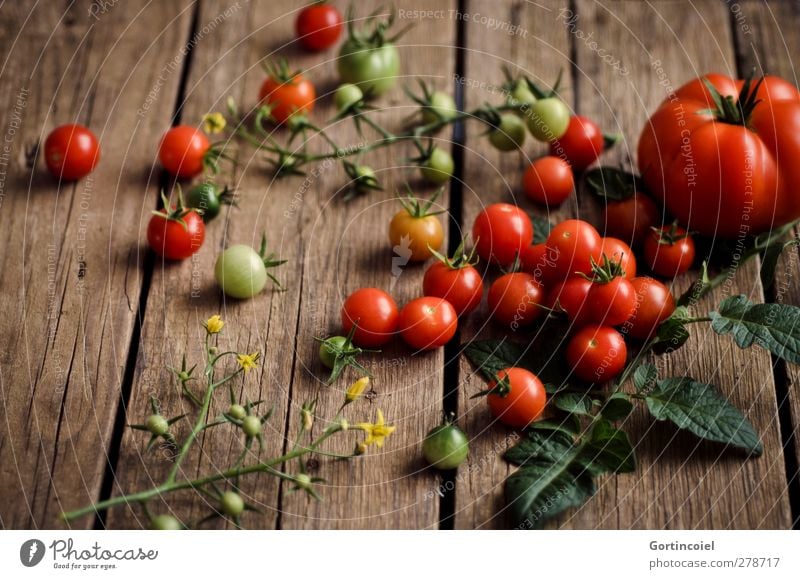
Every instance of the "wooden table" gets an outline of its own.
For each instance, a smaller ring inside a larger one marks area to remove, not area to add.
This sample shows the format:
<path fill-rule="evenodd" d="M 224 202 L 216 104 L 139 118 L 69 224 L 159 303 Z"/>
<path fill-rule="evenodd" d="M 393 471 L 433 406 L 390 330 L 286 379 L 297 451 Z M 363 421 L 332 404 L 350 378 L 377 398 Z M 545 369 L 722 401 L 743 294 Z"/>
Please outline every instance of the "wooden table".
<path fill-rule="evenodd" d="M 182 353 L 199 357 L 200 322 L 217 312 L 225 318 L 228 347 L 265 353 L 261 366 L 242 385 L 244 395 L 275 407 L 264 442 L 271 453 L 291 443 L 301 403 L 319 392 L 321 417 L 333 415 L 343 386 L 326 387 L 312 338 L 336 332 L 342 297 L 361 286 L 389 287 L 401 304 L 420 293 L 422 268 L 409 267 L 393 278 L 385 227 L 397 206 L 393 194 L 411 174 L 404 161 L 413 150 L 384 150 L 368 157 L 387 189 L 344 204 L 336 195 L 347 180 L 336 164 L 305 183 L 303 176 L 276 181 L 253 150 L 242 149 L 233 181 L 242 194 L 241 207 L 209 227 L 206 243 L 194 259 L 166 265 L 146 250 L 144 228 L 165 180 L 156 159 L 157 140 L 171 123 L 197 124 L 203 114 L 222 108 L 229 95 L 251 107 L 263 78 L 260 63 L 281 54 L 309 72 L 321 97 L 313 118 L 331 118 L 336 51 L 308 56 L 292 44 L 297 2 L 231 0 L 90 2 L 81 0 L 68 5 L 28 1 L 1 5 L 0 131 L 4 134 L 0 187 L 0 296 L 0 525 L 4 528 L 59 528 L 59 512 L 160 481 L 170 464 L 168 453 L 145 454 L 143 437 L 125 426 L 145 418 L 149 396 L 155 396 L 168 416 L 184 412 L 186 404 L 165 366 L 179 364 Z M 592 1 L 402 0 L 400 10 L 432 10 L 399 41 L 406 83 L 413 88 L 417 76 L 442 90 L 457 91 L 464 108 L 501 100 L 491 87 L 503 82 L 503 65 L 548 84 L 564 69 L 568 104 L 626 138 L 604 158 L 611 165 L 632 156 L 642 123 L 672 87 L 709 70 L 743 76 L 754 67 L 798 82 L 792 57 L 800 54 L 797 3 L 752 1 Z M 266 475 L 248 481 L 241 491 L 264 511 L 245 520 L 257 528 L 502 528 L 502 484 L 510 469 L 498 456 L 513 434 L 491 424 L 484 403 L 469 399 L 483 384 L 456 347 L 413 358 L 400 346 L 391 346 L 373 369 L 377 398 L 369 412 L 379 405 L 399 428 L 386 447 L 352 463 L 321 461 L 323 502 L 312 502 Z M 788 528 L 800 513 L 796 430 L 800 415 L 797 369 L 772 360 L 763 350 L 742 352 L 729 339 L 709 339 L 710 330 L 693 328 L 690 345 L 659 362 L 664 369 L 714 383 L 747 414 L 763 437 L 764 456 L 750 461 L 635 414 L 625 426 L 636 445 L 640 468 L 633 474 L 602 478 L 597 495 L 583 507 L 557 519 L 553 526 L 568 528 Z M 491 150 L 474 122 L 465 131 L 437 136 L 455 155 L 459 168 L 442 203 L 449 209 L 450 247 L 484 204 L 518 199 L 525 157 Z M 288 292 L 266 291 L 250 301 L 223 300 L 213 280 L 213 264 L 220 249 L 231 243 L 257 243 L 262 231 L 288 264 L 277 273 Z M 58 185 L 47 173 L 35 147 L 54 126 L 74 121 L 89 125 L 101 138 L 103 154 L 98 170 L 79 183 Z M 472 441 L 470 463 L 444 479 L 423 465 L 418 445 L 444 410 L 455 410 Z M 726 294 L 743 293 L 754 299 L 800 304 L 797 254 L 783 258 L 776 289 L 765 295 L 752 262 L 707 300 L 714 305 Z M 231 430 L 205 437 L 185 464 L 186 477 L 229 465 L 242 443 Z M 139 508 L 123 508 L 74 522 L 75 528 L 138 528 L 147 524 Z M 381 120 L 396 129 L 413 110 L 399 87 L 379 101 Z M 598 222 L 598 205 L 582 190 L 551 218 L 577 215 Z M 186 492 L 170 499 L 169 508 L 186 521 L 205 513 L 205 499 Z M 461 328 L 460 341 L 494 332 L 475 317 Z M 350 122 L 337 122 L 327 129 L 341 142 L 359 142 Z M 525 153 L 532 158 L 545 149 L 527 144 Z"/>

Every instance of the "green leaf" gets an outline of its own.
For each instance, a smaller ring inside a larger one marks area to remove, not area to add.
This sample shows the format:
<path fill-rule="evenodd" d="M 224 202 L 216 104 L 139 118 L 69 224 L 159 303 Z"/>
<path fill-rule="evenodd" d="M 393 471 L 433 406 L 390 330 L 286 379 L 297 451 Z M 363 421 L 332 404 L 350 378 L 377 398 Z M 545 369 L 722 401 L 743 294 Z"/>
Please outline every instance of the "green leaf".
<path fill-rule="evenodd" d="M 486 340 L 469 342 L 464 349 L 465 355 L 488 380 L 494 380 L 498 372 L 507 368 L 519 365 L 526 354 L 525 345 L 505 339 L 498 340 Z"/>
<path fill-rule="evenodd" d="M 796 239 L 791 239 L 786 241 L 777 243 L 773 243 L 767 246 L 761 253 L 761 259 L 760 278 L 765 291 L 770 289 L 774 284 L 775 278 L 775 274 L 779 258 L 786 249 L 800 245 L 800 240 Z"/>
<path fill-rule="evenodd" d="M 637 176 L 623 170 L 611 167 L 604 167 L 594 169 L 586 173 L 586 182 L 591 192 L 602 199 L 613 202 L 625 200 L 633 196 L 637 190 Z"/>
<path fill-rule="evenodd" d="M 710 313 L 712 330 L 721 335 L 731 334 L 739 348 L 747 348 L 755 343 L 766 349 L 779 358 L 800 365 L 800 308 L 791 305 L 774 303 L 766 304 L 754 304 L 743 295 L 728 297 L 720 305 L 717 311 Z"/>
<path fill-rule="evenodd" d="M 533 225 L 534 234 L 533 239 L 534 244 L 544 243 L 549 235 L 552 228 L 552 224 L 547 218 L 534 214 L 529 214 Z"/>
<path fill-rule="evenodd" d="M 590 415 L 593 404 L 593 400 L 587 395 L 570 392 L 565 392 L 555 396 L 552 400 L 556 408 L 568 413 L 582 415 Z"/>
<path fill-rule="evenodd" d="M 523 467 L 526 463 L 538 461 L 559 462 L 573 449 L 573 439 L 571 435 L 559 430 L 547 431 L 530 430 L 516 445 L 506 450 L 504 457 L 506 461 Z"/>
<path fill-rule="evenodd" d="M 633 404 L 626 393 L 621 392 L 617 392 L 607 399 L 607 400 L 601 409 L 601 413 L 603 417 L 611 421 L 621 420 L 626 418 L 630 414 L 633 409 Z"/>
<path fill-rule="evenodd" d="M 654 345 L 653 351 L 659 354 L 670 352 L 679 349 L 690 337 L 688 330 L 684 327 L 691 318 L 688 308 L 684 306 L 680 306 L 675 309 L 672 315 L 661 323 L 658 328 L 656 335 L 657 341 Z"/>
<path fill-rule="evenodd" d="M 585 471 L 577 474 L 559 469 L 558 465 L 551 463 L 534 463 L 521 468 L 506 479 L 505 486 L 505 499 L 516 527 L 522 529 L 538 529 L 548 520 L 570 508 L 578 507 L 587 501 L 595 492 L 595 486 L 591 475 Z"/>
<path fill-rule="evenodd" d="M 658 369 L 652 364 L 641 364 L 635 371 L 633 377 L 634 385 L 638 393 L 651 388 L 658 378 Z"/>
<path fill-rule="evenodd" d="M 688 377 L 672 377 L 660 381 L 657 386 L 646 398 L 646 404 L 651 414 L 659 421 L 669 420 L 682 429 L 688 430 L 701 438 L 739 447 L 757 456 L 761 455 L 763 451 L 758 435 L 748 420 L 725 398 L 710 385 L 698 382 Z"/>
<path fill-rule="evenodd" d="M 591 441 L 581 451 L 576 460 L 592 473 L 596 475 L 607 473 L 618 473 L 633 472 L 636 467 L 635 455 L 628 436 L 624 431 L 614 428 L 607 420 L 600 420 L 593 429 Z"/>

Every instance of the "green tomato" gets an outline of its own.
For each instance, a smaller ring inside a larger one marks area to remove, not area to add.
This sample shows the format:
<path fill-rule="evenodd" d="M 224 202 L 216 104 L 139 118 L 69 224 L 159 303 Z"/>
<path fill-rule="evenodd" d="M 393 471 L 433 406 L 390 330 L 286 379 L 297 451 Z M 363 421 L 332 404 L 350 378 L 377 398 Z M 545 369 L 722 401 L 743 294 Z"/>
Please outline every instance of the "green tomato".
<path fill-rule="evenodd" d="M 217 187 L 213 183 L 203 182 L 191 188 L 186 195 L 185 202 L 187 207 L 198 210 L 202 217 L 204 222 L 209 222 L 219 215 L 221 207 L 221 203 Z"/>
<path fill-rule="evenodd" d="M 256 251 L 247 245 L 240 244 L 231 246 L 222 253 L 217 260 L 215 268 L 215 277 L 223 292 L 230 297 L 240 299 L 250 298 L 261 292 L 267 283 L 267 273 L 262 259 Z"/>
<path fill-rule="evenodd" d="M 363 98 L 363 92 L 357 85 L 346 83 L 339 86 L 336 91 L 334 97 L 334 101 L 337 111 L 343 111 L 359 101 Z"/>
<path fill-rule="evenodd" d="M 336 336 L 325 339 L 321 344 L 319 350 L 319 355 L 321 363 L 327 368 L 332 369 L 334 366 L 336 358 L 336 352 L 342 349 L 347 342 L 347 338 L 342 336 Z"/>
<path fill-rule="evenodd" d="M 247 436 L 252 437 L 258 436 L 261 432 L 262 428 L 261 420 L 256 416 L 246 416 L 242 421 L 242 426 L 243 430 Z"/>
<path fill-rule="evenodd" d="M 526 134 L 525 124 L 518 116 L 511 114 L 503 114 L 498 128 L 493 130 L 489 134 L 489 139 L 493 146 L 501 151 L 513 151 L 518 149 L 524 143 Z"/>
<path fill-rule="evenodd" d="M 231 417 L 238 420 L 243 420 L 247 416 L 247 412 L 245 408 L 238 404 L 231 404 L 228 410 L 227 414 Z"/>
<path fill-rule="evenodd" d="M 298 487 L 302 489 L 308 489 L 312 488 L 312 481 L 310 476 L 304 473 L 300 473 L 295 476 L 295 481 Z"/>
<path fill-rule="evenodd" d="M 537 100 L 525 81 L 518 81 L 510 94 L 512 104 L 518 105 L 522 104 L 533 105 Z"/>
<path fill-rule="evenodd" d="M 434 147 L 428 160 L 420 167 L 423 178 L 430 183 L 440 185 L 446 183 L 451 177 L 454 171 L 454 162 L 450 154 L 440 147 Z"/>
<path fill-rule="evenodd" d="M 570 112 L 568 108 L 561 100 L 556 97 L 550 97 L 536 101 L 526 113 L 528 127 L 531 133 L 537 140 L 545 142 L 551 142 L 563 136 L 567 129 L 570 121 Z"/>
<path fill-rule="evenodd" d="M 430 98 L 430 106 L 422 108 L 422 116 L 423 124 L 427 125 L 435 123 L 441 120 L 452 120 L 458 113 L 455 101 L 451 95 L 440 91 L 435 91 Z"/>
<path fill-rule="evenodd" d="M 222 494 L 220 503 L 221 509 L 225 514 L 231 517 L 237 517 L 244 511 L 245 505 L 244 501 L 238 493 L 231 491 L 227 491 Z"/>
<path fill-rule="evenodd" d="M 337 68 L 342 82 L 355 84 L 369 97 L 380 96 L 395 85 L 400 69 L 400 58 L 396 47 L 390 43 L 375 47 L 366 47 L 359 42 L 349 38 L 342 46 L 337 63 Z"/>
<path fill-rule="evenodd" d="M 146 419 L 145 426 L 149 432 L 157 436 L 161 436 L 167 433 L 169 429 L 168 421 L 162 415 L 153 414 Z"/>
<path fill-rule="evenodd" d="M 176 518 L 170 515 L 156 515 L 151 519 L 150 528 L 152 530 L 182 530 L 183 526 Z"/>
<path fill-rule="evenodd" d="M 468 457 L 468 439 L 464 432 L 454 424 L 443 424 L 431 430 L 427 435 L 422 446 L 423 454 L 427 462 L 432 466 L 441 470 L 449 470 L 457 467 Z"/>

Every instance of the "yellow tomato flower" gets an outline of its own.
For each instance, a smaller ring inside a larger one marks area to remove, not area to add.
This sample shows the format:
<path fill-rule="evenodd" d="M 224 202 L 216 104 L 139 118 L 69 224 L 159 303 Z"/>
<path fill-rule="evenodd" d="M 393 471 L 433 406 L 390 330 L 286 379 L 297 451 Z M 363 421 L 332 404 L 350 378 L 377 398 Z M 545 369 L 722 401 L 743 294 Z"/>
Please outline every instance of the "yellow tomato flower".
<path fill-rule="evenodd" d="M 396 430 L 395 426 L 386 425 L 382 411 L 378 408 L 377 413 L 377 419 L 375 423 L 358 423 L 355 427 L 365 432 L 366 436 L 363 442 L 366 446 L 374 444 L 379 448 L 383 446 L 384 440 Z"/>
<path fill-rule="evenodd" d="M 363 394 L 367 387 L 370 383 L 370 378 L 367 376 L 361 378 L 355 382 L 347 389 L 346 394 L 346 399 L 347 403 L 353 402 L 357 399 Z"/>
<path fill-rule="evenodd" d="M 203 118 L 203 127 L 205 132 L 209 134 L 217 134 L 223 131 L 226 126 L 226 121 L 223 115 L 217 112 L 206 114 Z"/>
<path fill-rule="evenodd" d="M 218 334 L 223 328 L 225 323 L 224 322 L 219 315 L 213 315 L 205 322 L 203 324 L 209 334 Z"/>
<path fill-rule="evenodd" d="M 242 369 L 246 372 L 253 368 L 257 368 L 257 361 L 259 357 L 259 353 L 249 354 L 237 354 L 237 359 Z"/>

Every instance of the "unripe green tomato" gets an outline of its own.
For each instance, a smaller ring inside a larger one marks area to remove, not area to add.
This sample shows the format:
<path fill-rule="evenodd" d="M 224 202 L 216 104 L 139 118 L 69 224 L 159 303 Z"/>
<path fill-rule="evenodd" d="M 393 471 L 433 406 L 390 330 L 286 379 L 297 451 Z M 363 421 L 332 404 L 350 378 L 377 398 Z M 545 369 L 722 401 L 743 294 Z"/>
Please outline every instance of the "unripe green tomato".
<path fill-rule="evenodd" d="M 262 426 L 260 419 L 256 416 L 246 416 L 242 421 L 242 426 L 243 430 L 247 436 L 252 437 L 258 436 L 261 432 Z"/>
<path fill-rule="evenodd" d="M 185 202 L 187 207 L 198 210 L 204 222 L 207 223 L 219 215 L 221 207 L 221 202 L 217 186 L 213 183 L 207 182 L 203 182 L 191 188 L 186 195 Z"/>
<path fill-rule="evenodd" d="M 238 493 L 231 491 L 227 491 L 222 494 L 221 501 L 221 509 L 227 516 L 236 517 L 244 511 L 245 505 L 244 501 Z"/>
<path fill-rule="evenodd" d="M 434 147 L 428 160 L 420 168 L 423 178 L 427 181 L 433 184 L 440 185 L 446 183 L 451 177 L 454 171 L 454 162 L 450 154 L 440 147 Z"/>
<path fill-rule="evenodd" d="M 422 448 L 424 457 L 429 464 L 440 470 L 449 470 L 457 467 L 468 457 L 468 439 L 464 432 L 454 424 L 442 424 L 431 430 L 424 440 Z"/>
<path fill-rule="evenodd" d="M 337 111 L 343 111 L 359 101 L 363 98 L 363 92 L 357 85 L 346 83 L 339 86 L 335 92 L 334 101 Z"/>
<path fill-rule="evenodd" d="M 300 473 L 295 476 L 295 481 L 298 487 L 302 489 L 308 489 L 312 487 L 311 477 L 304 473 Z"/>
<path fill-rule="evenodd" d="M 533 105 L 537 100 L 535 96 L 528 86 L 526 82 L 522 81 L 518 81 L 515 86 L 510 95 L 512 104 L 518 105 L 522 104 Z"/>
<path fill-rule="evenodd" d="M 161 436 L 167 433 L 169 429 L 168 421 L 162 415 L 153 414 L 148 417 L 145 424 L 148 431 L 154 435 Z"/>
<path fill-rule="evenodd" d="M 537 140 L 545 142 L 551 142 L 563 136 L 567 129 L 570 121 L 570 112 L 567 106 L 557 97 L 550 97 L 536 101 L 526 113 L 526 118 L 528 127 L 531 133 Z"/>
<path fill-rule="evenodd" d="M 247 415 L 246 409 L 242 406 L 238 404 L 231 404 L 228 410 L 228 415 L 235 419 L 239 420 L 243 420 Z"/>
<path fill-rule="evenodd" d="M 335 336 L 326 339 L 321 344 L 319 350 L 319 355 L 321 363 L 326 367 L 332 369 L 335 363 L 336 356 L 336 352 L 342 349 L 345 345 L 347 341 L 347 338 L 342 336 Z"/>
<path fill-rule="evenodd" d="M 513 151 L 518 149 L 524 143 L 526 134 L 525 124 L 518 116 L 511 114 L 502 114 L 499 126 L 489 133 L 489 139 L 493 146 L 501 151 Z"/>
<path fill-rule="evenodd" d="M 430 106 L 422 107 L 422 120 L 425 125 L 432 124 L 444 120 L 452 120 L 457 114 L 457 107 L 455 101 L 451 95 L 440 91 L 435 91 L 430 97 Z"/>
<path fill-rule="evenodd" d="M 230 297 L 240 299 L 250 298 L 261 292 L 267 283 L 267 273 L 262 259 L 256 251 L 247 245 L 239 244 L 228 248 L 218 257 L 215 268 L 215 277 L 223 292 Z"/>
<path fill-rule="evenodd" d="M 379 46 L 367 47 L 357 40 L 349 39 L 342 44 L 337 62 L 337 67 L 341 80 L 346 83 L 356 84 L 370 98 L 380 96 L 394 86 L 400 71 L 400 57 L 396 46 L 390 42 L 386 42 Z"/>
<path fill-rule="evenodd" d="M 179 521 L 174 517 L 170 515 L 156 515 L 151 519 L 150 528 L 152 530 L 181 530 L 184 528 Z"/>

